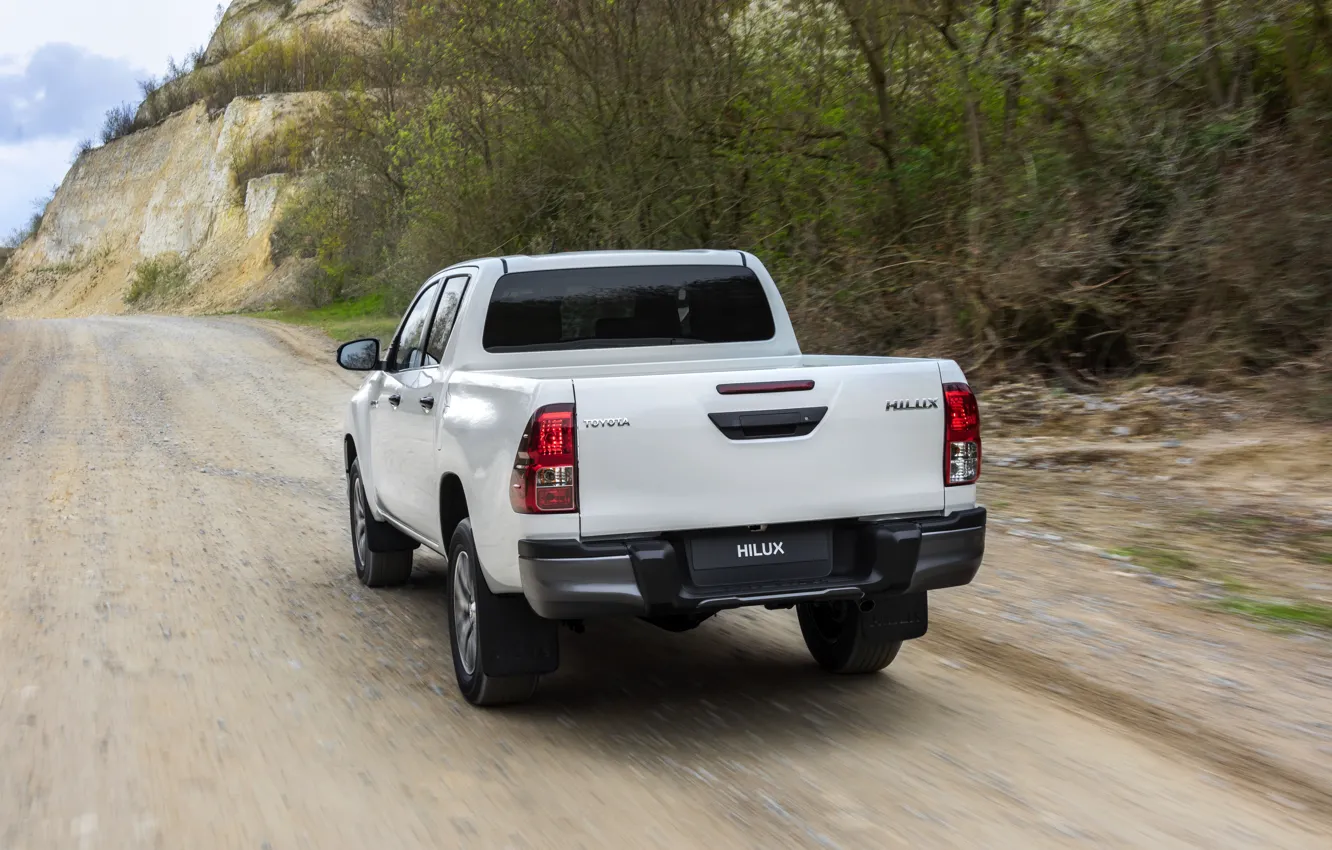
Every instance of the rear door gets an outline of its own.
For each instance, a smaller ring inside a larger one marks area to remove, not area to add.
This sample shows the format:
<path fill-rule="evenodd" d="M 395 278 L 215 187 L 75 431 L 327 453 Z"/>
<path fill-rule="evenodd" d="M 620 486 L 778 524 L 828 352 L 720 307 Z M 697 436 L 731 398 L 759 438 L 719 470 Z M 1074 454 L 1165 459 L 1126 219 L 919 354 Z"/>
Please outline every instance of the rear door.
<path fill-rule="evenodd" d="M 760 525 L 943 510 L 943 411 L 940 373 L 934 361 L 887 361 L 871 364 L 737 372 L 575 379 L 581 531 L 585 537 Z M 781 384 L 795 384 L 781 392 L 762 391 Z"/>
<path fill-rule="evenodd" d="M 395 516 L 423 537 L 434 540 L 439 534 L 438 494 L 439 490 L 439 465 L 435 456 L 439 444 L 437 430 L 448 401 L 446 393 L 452 366 L 446 353 L 459 306 L 471 277 L 471 272 L 450 273 L 442 278 L 439 297 L 429 331 L 424 338 L 421 349 L 420 369 L 413 373 L 410 386 L 403 388 L 398 429 L 398 443 L 389 451 L 402 453 L 399 475 L 404 493 Z M 449 541 L 437 541 L 446 546 Z"/>

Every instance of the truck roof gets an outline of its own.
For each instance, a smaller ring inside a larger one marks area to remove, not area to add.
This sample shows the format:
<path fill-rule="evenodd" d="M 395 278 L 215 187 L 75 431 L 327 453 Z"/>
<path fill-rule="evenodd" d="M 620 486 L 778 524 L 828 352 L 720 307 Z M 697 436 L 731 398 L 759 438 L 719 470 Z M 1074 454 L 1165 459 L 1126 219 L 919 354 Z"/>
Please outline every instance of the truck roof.
<path fill-rule="evenodd" d="M 500 260 L 504 265 L 506 272 L 514 272 L 619 266 L 680 265 L 748 265 L 743 252 L 736 250 L 701 250 L 653 251 L 635 250 L 569 252 L 535 256 L 515 255 L 505 257 Z"/>

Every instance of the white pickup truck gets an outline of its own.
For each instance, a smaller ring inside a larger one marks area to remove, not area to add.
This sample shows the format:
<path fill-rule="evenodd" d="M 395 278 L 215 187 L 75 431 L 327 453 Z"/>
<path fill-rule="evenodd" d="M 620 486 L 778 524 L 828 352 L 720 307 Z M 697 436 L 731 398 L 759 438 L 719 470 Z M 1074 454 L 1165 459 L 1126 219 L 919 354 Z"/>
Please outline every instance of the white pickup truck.
<path fill-rule="evenodd" d="M 879 671 L 927 627 L 927 591 L 970 583 L 982 561 L 987 512 L 975 502 L 982 455 L 977 404 L 960 368 L 950 360 L 802 355 L 777 287 L 757 257 L 737 251 L 583 253 L 482 259 L 437 274 L 419 291 L 382 359 L 376 339 L 349 342 L 337 352 L 341 367 L 370 373 L 346 411 L 345 448 L 354 559 L 359 580 L 372 588 L 406 583 L 421 544 L 447 557 L 453 658 L 459 689 L 472 704 L 493 705 L 525 700 L 559 664 L 559 623 L 579 629 L 586 618 L 629 615 L 677 632 L 692 628 L 720 611 L 747 606 L 796 609 L 804 640 L 818 664 L 840 674 Z"/>

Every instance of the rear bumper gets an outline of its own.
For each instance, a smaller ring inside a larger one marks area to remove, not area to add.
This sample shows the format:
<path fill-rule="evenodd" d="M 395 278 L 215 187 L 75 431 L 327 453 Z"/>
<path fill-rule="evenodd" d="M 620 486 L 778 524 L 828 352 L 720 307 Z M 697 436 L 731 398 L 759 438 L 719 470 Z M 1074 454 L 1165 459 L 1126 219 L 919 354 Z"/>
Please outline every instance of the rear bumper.
<path fill-rule="evenodd" d="M 905 595 L 969 584 L 978 572 L 984 553 L 986 509 L 976 508 L 942 517 L 905 521 L 836 523 L 833 574 L 816 580 L 764 582 L 701 587 L 694 582 L 682 536 L 602 542 L 571 540 L 526 540 L 519 542 L 520 569 L 525 597 L 540 616 L 550 619 L 577 619 L 617 615 L 658 616 L 761 605 L 782 607 L 799 602 L 856 599 L 869 595 Z"/>

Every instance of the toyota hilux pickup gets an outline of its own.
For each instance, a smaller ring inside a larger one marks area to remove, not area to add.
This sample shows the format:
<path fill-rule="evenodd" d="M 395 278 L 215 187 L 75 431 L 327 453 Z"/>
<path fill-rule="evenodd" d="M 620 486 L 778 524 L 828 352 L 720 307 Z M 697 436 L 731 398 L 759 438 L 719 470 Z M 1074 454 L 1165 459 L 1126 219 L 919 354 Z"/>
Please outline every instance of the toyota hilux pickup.
<path fill-rule="evenodd" d="M 802 354 L 777 286 L 758 258 L 742 251 L 634 251 L 489 258 L 459 264 L 435 275 L 418 292 L 385 352 L 374 338 L 347 343 L 337 353 L 342 368 L 369 373 L 347 409 L 344 444 L 353 556 L 359 581 L 375 588 L 405 584 L 421 545 L 446 557 L 452 654 L 459 691 L 474 705 L 525 701 L 558 666 L 560 624 L 580 630 L 587 619 L 630 615 L 672 631 L 685 631 L 726 610 L 752 606 L 795 610 L 804 640 L 816 663 L 834 673 L 871 673 L 890 665 L 903 642 L 926 634 L 928 592 L 968 584 L 981 566 L 987 520 L 975 493 L 982 460 L 978 404 L 957 364 L 949 360 Z"/>

